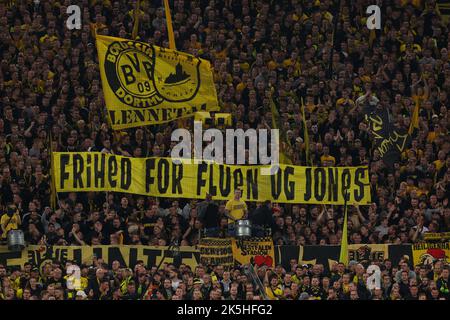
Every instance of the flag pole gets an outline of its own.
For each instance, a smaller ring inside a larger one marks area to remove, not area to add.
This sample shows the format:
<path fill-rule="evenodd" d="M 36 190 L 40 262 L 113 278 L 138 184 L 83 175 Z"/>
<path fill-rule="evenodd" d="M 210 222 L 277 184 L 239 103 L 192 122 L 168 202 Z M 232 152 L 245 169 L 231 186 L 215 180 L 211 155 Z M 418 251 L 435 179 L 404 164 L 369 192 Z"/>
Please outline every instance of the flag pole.
<path fill-rule="evenodd" d="M 50 131 L 49 137 L 49 141 L 50 161 L 50 185 L 51 183 L 50 190 L 50 206 L 54 212 L 57 208 L 57 196 L 55 179 L 54 172 L 54 159 L 52 143 L 53 141 L 52 136 L 52 132 Z"/>
<path fill-rule="evenodd" d="M 169 49 L 176 50 L 176 47 L 174 34 L 173 29 L 172 20 L 169 2 L 168 0 L 164 0 L 164 8 L 166 20 L 167 31 L 169 43 Z M 185 128 L 186 126 L 186 120 L 187 119 L 183 118 L 177 121 L 178 125 L 178 127 Z"/>
<path fill-rule="evenodd" d="M 140 0 L 137 0 L 136 8 L 135 8 L 133 16 L 134 24 L 133 23 L 132 38 L 134 40 L 136 40 L 138 35 L 139 27 L 140 8 Z"/>
<path fill-rule="evenodd" d="M 303 123 L 305 150 L 306 164 L 310 166 L 312 165 L 309 153 L 309 135 L 307 126 L 306 121 L 305 111 L 305 107 L 303 99 L 303 97 L 301 97 L 301 103 L 302 121 Z"/>
<path fill-rule="evenodd" d="M 347 203 L 348 201 L 348 189 L 345 189 L 344 202 L 344 213 L 343 230 L 342 234 L 340 251 L 339 262 L 344 263 L 346 267 L 347 266 L 348 266 L 349 261 L 348 260 L 348 226 L 347 222 L 348 218 L 348 213 L 347 215 L 348 207 Z"/>
<path fill-rule="evenodd" d="M 168 0 L 164 0 L 165 15 L 166 19 L 167 26 L 167 30 L 169 41 L 169 48 L 173 50 L 176 50 L 176 47 L 175 42 L 171 15 L 170 8 Z"/>

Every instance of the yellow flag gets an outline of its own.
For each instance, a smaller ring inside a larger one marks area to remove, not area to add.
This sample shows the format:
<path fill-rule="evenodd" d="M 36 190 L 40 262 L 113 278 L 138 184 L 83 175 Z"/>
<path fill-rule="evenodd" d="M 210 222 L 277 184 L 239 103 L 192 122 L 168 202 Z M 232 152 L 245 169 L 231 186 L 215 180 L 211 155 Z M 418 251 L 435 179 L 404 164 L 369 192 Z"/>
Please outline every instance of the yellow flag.
<path fill-rule="evenodd" d="M 138 32 L 139 28 L 140 7 L 140 0 L 137 0 L 137 4 L 135 9 L 134 11 L 133 18 L 134 22 L 132 32 L 132 39 L 136 39 L 137 37 Z"/>
<path fill-rule="evenodd" d="M 373 45 L 373 41 L 374 42 L 376 38 L 376 34 L 375 29 L 371 29 L 369 35 L 369 45 L 371 49 Z"/>
<path fill-rule="evenodd" d="M 347 266 L 349 262 L 348 259 L 348 232 L 347 219 L 348 221 L 347 212 L 347 193 L 345 194 L 344 213 L 343 230 L 342 235 L 340 253 L 339 262 L 343 263 Z"/>
<path fill-rule="evenodd" d="M 420 103 L 418 98 L 416 98 L 415 101 L 415 105 L 411 119 L 410 126 L 408 132 L 409 136 L 410 135 L 414 132 L 415 129 L 419 129 L 419 115 Z"/>
<path fill-rule="evenodd" d="M 169 40 L 169 48 L 171 49 L 176 50 L 176 47 L 174 37 L 170 8 L 168 0 L 164 0 L 165 13 L 166 19 L 168 36 Z"/>
<path fill-rule="evenodd" d="M 301 98 L 301 108 L 303 125 L 304 133 L 304 137 L 306 160 L 306 164 L 308 165 L 312 165 L 311 162 L 311 160 L 309 154 L 310 149 L 309 144 L 309 134 L 306 122 L 305 109 L 304 103 L 303 102 L 303 98 Z"/>
<path fill-rule="evenodd" d="M 195 57 L 189 54 L 170 49 L 164 48 L 133 40 L 97 35 L 96 40 L 102 84 L 107 110 L 112 129 L 117 130 L 133 127 L 158 124 L 192 116 L 198 111 L 220 111 L 211 68 L 209 61 Z"/>
<path fill-rule="evenodd" d="M 280 136 L 281 136 L 281 141 L 279 150 L 280 152 L 280 162 L 283 164 L 293 164 L 292 160 L 290 158 L 286 153 L 286 147 L 287 143 L 285 140 L 283 132 Z M 278 125 L 279 119 L 279 113 L 271 96 L 270 101 L 270 102 L 272 117 L 272 127 L 275 129 L 279 129 L 279 123 Z"/>

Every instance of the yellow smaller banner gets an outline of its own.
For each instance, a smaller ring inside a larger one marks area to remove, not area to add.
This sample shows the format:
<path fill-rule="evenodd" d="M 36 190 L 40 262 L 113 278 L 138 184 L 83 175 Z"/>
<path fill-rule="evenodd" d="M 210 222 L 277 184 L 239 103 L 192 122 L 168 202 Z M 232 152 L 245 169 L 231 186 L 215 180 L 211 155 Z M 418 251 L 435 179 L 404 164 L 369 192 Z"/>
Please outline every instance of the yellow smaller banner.
<path fill-rule="evenodd" d="M 450 238 L 450 232 L 434 233 L 426 232 L 428 233 L 424 233 L 423 236 L 424 240 L 428 241 L 429 240 L 449 240 Z"/>
<path fill-rule="evenodd" d="M 264 238 L 236 239 L 232 239 L 232 246 L 233 256 L 236 264 L 244 265 L 247 264 L 255 264 L 258 266 L 263 266 L 274 267 L 275 261 L 275 257 L 273 239 L 269 237 Z"/>
<path fill-rule="evenodd" d="M 200 263 L 205 266 L 215 265 L 232 266 L 234 262 L 233 258 L 233 254 L 231 244 L 231 239 L 209 238 L 202 238 L 198 246 L 198 249 L 200 253 Z"/>
<path fill-rule="evenodd" d="M 347 202 L 345 202 L 344 207 L 344 218 L 342 234 L 341 245 L 340 251 L 339 262 L 343 263 L 347 267 L 349 262 L 348 241 L 348 209 Z"/>
<path fill-rule="evenodd" d="M 449 258 L 450 254 L 450 242 L 446 242 L 444 243 L 420 243 L 412 245 L 413 259 L 414 266 L 421 265 L 432 265 L 435 261 L 440 260 L 445 261 L 446 264 L 450 262 Z"/>

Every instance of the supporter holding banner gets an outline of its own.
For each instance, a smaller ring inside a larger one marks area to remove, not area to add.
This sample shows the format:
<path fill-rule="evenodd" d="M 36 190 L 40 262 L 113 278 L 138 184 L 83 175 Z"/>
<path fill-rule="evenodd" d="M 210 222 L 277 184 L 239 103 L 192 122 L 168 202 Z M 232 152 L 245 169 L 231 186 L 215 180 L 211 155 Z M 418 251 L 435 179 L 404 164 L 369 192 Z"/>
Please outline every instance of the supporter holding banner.
<path fill-rule="evenodd" d="M 209 62 L 186 53 L 164 48 L 132 40 L 98 35 L 96 36 L 102 86 L 111 126 L 115 130 L 133 127 L 163 123 L 194 115 L 195 111 L 219 111 L 217 96 L 211 68 Z"/>
<path fill-rule="evenodd" d="M 371 203 L 370 188 L 368 184 L 368 167 L 307 167 L 286 165 L 282 164 L 275 175 L 261 175 L 260 170 L 264 166 L 252 165 L 239 166 L 203 162 L 199 164 L 185 163 L 176 163 L 170 158 L 134 158 L 95 152 L 65 153 L 54 153 L 54 173 L 57 192 L 110 191 L 138 194 L 150 196 L 199 199 L 205 199 L 207 192 L 216 200 L 228 200 L 237 188 L 242 189 L 242 200 L 247 201 L 256 201 L 261 202 L 271 198 L 271 202 L 288 203 L 314 203 L 339 205 L 344 203 L 344 189 L 349 189 L 349 204 L 365 205 Z"/>

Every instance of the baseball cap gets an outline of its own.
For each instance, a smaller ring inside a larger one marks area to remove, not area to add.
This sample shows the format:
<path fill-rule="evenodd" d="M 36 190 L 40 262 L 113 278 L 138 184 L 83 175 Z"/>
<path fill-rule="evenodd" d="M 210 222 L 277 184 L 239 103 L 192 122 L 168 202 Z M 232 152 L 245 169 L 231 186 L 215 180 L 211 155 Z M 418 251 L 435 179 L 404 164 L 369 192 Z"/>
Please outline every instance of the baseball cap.
<path fill-rule="evenodd" d="M 305 292 L 304 292 L 300 294 L 299 299 L 300 300 L 308 300 L 309 298 L 309 294 Z"/>
<path fill-rule="evenodd" d="M 83 297 L 81 298 L 86 298 L 87 296 L 85 292 L 80 290 L 81 291 L 77 291 L 76 296 Z"/>
<path fill-rule="evenodd" d="M 349 265 L 349 267 L 353 265 L 357 265 L 359 263 L 357 261 L 353 260 L 351 260 L 348 265 Z"/>

